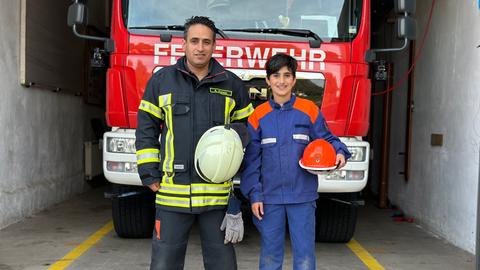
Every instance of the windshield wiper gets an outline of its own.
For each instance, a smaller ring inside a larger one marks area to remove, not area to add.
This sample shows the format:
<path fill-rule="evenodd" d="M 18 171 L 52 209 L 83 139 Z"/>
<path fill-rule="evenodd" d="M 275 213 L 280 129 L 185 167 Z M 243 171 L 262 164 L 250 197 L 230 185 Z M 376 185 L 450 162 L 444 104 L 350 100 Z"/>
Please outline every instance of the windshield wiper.
<path fill-rule="evenodd" d="M 150 26 L 137 26 L 129 27 L 129 29 L 143 29 L 162 30 L 169 30 L 180 31 L 184 31 L 185 28 L 184 25 L 152 25 Z M 222 38 L 228 38 L 226 34 L 220 29 L 217 28 L 216 31 Z"/>
<path fill-rule="evenodd" d="M 145 29 L 162 30 L 173 30 L 182 31 L 184 30 L 184 26 L 182 25 L 151 25 L 149 26 L 137 26 L 129 27 L 129 29 Z"/>
<path fill-rule="evenodd" d="M 239 29 L 221 29 L 224 31 L 240 32 L 257 33 L 278 34 L 280 34 L 292 36 L 304 37 L 306 38 L 310 37 L 319 42 L 323 42 L 321 38 L 315 33 L 310 30 L 304 29 L 294 29 L 272 28 L 241 28 Z"/>

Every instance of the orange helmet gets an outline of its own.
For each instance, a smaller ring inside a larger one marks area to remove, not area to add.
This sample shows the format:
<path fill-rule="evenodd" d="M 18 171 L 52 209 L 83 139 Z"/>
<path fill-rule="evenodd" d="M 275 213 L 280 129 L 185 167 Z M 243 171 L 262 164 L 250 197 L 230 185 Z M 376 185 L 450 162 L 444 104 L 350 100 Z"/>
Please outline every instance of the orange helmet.
<path fill-rule="evenodd" d="M 322 139 L 318 139 L 311 142 L 304 150 L 303 157 L 299 160 L 299 164 L 302 168 L 306 169 L 310 172 L 315 174 L 320 173 L 324 171 L 332 170 L 336 168 L 336 152 L 334 148 L 330 143 Z"/>

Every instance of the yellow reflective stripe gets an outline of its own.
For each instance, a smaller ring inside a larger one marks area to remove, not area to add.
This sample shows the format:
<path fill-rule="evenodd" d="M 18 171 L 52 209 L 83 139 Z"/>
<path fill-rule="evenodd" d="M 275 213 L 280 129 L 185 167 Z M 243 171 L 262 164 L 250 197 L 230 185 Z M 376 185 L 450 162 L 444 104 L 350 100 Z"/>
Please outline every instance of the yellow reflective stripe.
<path fill-rule="evenodd" d="M 228 124 L 231 122 L 230 115 L 232 110 L 234 109 L 235 105 L 235 100 L 231 98 L 227 97 L 225 97 L 225 117 L 224 124 Z"/>
<path fill-rule="evenodd" d="M 162 205 L 177 207 L 189 208 L 190 206 L 190 202 L 189 198 L 185 198 L 175 197 L 165 196 L 157 194 L 156 197 L 156 203 Z"/>
<path fill-rule="evenodd" d="M 136 153 L 138 155 L 148 153 L 156 153 L 158 154 L 160 152 L 159 149 L 155 148 L 144 148 L 146 149 L 137 150 Z"/>
<path fill-rule="evenodd" d="M 171 172 L 165 172 L 162 177 L 162 184 L 170 184 L 173 182 L 173 178 L 175 174 L 176 173 Z"/>
<path fill-rule="evenodd" d="M 161 108 L 168 105 L 171 105 L 171 94 L 167 94 L 159 96 L 159 107 Z"/>
<path fill-rule="evenodd" d="M 141 102 L 139 106 L 139 109 L 151 114 L 156 117 L 160 119 L 163 119 L 163 114 L 160 109 L 160 108 L 153 104 L 147 101 L 143 100 L 141 100 Z"/>
<path fill-rule="evenodd" d="M 166 196 L 158 194 L 156 194 L 156 198 L 159 199 L 163 199 L 182 202 L 189 202 L 190 200 L 189 198 L 179 197 L 170 196 Z"/>
<path fill-rule="evenodd" d="M 138 159 L 137 157 L 137 165 L 139 165 L 147 163 L 159 163 L 160 161 L 160 159 L 158 158 L 146 158 Z"/>
<path fill-rule="evenodd" d="M 224 124 L 228 124 L 230 123 L 229 110 L 228 112 L 229 106 L 229 99 L 227 96 L 225 99 L 225 105 L 224 120 Z"/>
<path fill-rule="evenodd" d="M 168 172 L 173 173 L 174 148 L 173 146 L 174 142 L 173 125 L 172 119 L 171 94 L 167 94 L 165 95 L 159 96 L 159 103 L 160 107 L 164 112 L 165 118 L 165 122 L 167 130 L 165 138 L 165 148 L 164 159 L 162 169 L 165 173 L 162 179 L 162 183 L 171 183 L 173 175 L 166 174 Z"/>
<path fill-rule="evenodd" d="M 190 205 L 188 204 L 177 203 L 168 201 L 169 200 L 157 199 L 156 202 L 156 204 L 163 205 L 167 206 L 176 207 L 190 208 Z"/>
<path fill-rule="evenodd" d="M 192 207 L 212 206 L 219 205 L 227 205 L 229 196 L 228 195 L 226 196 L 192 196 Z"/>
<path fill-rule="evenodd" d="M 159 191 L 160 193 L 175 194 L 181 194 L 185 195 L 186 194 L 190 194 L 190 185 L 179 185 L 166 183 L 162 183 L 160 188 Z"/>
<path fill-rule="evenodd" d="M 231 118 L 231 121 L 239 120 L 245 118 L 249 116 L 253 113 L 254 109 L 251 103 L 248 106 L 242 109 L 235 111 L 234 112 Z"/>
<path fill-rule="evenodd" d="M 217 184 L 211 183 L 192 183 L 192 188 L 197 187 L 208 187 L 213 186 L 222 187 L 226 187 L 230 188 L 232 185 L 232 181 L 225 181 L 227 182 Z"/>
<path fill-rule="evenodd" d="M 202 194 L 206 193 L 219 194 L 228 194 L 230 193 L 230 189 L 221 189 L 219 188 L 215 189 L 211 189 L 205 190 L 195 189 L 195 191 L 192 187 L 192 194 Z"/>
<path fill-rule="evenodd" d="M 146 163 L 156 162 L 160 162 L 159 154 L 159 150 L 154 148 L 149 148 L 147 149 L 137 150 L 136 152 L 137 164 L 140 165 Z"/>
<path fill-rule="evenodd" d="M 166 134 L 166 138 L 165 142 L 166 146 L 165 160 L 163 166 L 164 171 L 169 172 L 173 172 L 174 150 L 174 134 L 173 130 L 172 111 L 172 107 L 170 106 L 166 106 L 168 107 L 164 107 L 166 111 L 166 122 L 168 122 L 168 130 Z"/>
<path fill-rule="evenodd" d="M 221 184 L 192 184 L 192 186 L 191 190 L 192 194 L 212 193 L 217 194 L 229 194 L 232 184 L 231 186 L 232 181 L 228 181 L 228 182 Z"/>

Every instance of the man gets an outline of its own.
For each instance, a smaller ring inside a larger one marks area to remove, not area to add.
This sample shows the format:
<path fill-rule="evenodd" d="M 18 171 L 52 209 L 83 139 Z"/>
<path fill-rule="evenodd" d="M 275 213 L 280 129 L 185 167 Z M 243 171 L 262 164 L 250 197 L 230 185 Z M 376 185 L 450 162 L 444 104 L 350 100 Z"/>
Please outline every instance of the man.
<path fill-rule="evenodd" d="M 136 131 L 136 142 L 138 169 L 142 183 L 156 193 L 156 212 L 155 229 L 153 235 L 151 269 L 183 269 L 186 249 L 189 233 L 194 221 L 198 221 L 202 245 L 202 251 L 205 269 L 236 269 L 236 259 L 232 243 L 224 244 L 225 235 L 220 229 L 223 220 L 229 217 L 224 214 L 232 187 L 231 180 L 221 184 L 207 183 L 196 173 L 193 161 L 196 144 L 203 133 L 213 126 L 226 124 L 232 121 L 245 121 L 253 110 L 241 80 L 231 72 L 225 70 L 212 56 L 215 46 L 215 24 L 207 17 L 195 16 L 187 20 L 185 24 L 183 46 L 185 56 L 179 59 L 175 65 L 164 68 L 154 74 L 148 83 L 138 111 L 138 127 Z M 239 224 L 237 220 L 233 222 L 225 222 L 229 236 L 229 224 Z"/>

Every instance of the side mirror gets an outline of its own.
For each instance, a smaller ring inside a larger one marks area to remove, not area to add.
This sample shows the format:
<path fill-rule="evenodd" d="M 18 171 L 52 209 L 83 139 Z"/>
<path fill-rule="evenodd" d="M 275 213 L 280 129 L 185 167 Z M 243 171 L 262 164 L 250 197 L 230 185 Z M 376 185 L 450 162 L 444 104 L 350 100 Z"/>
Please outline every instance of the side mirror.
<path fill-rule="evenodd" d="M 113 52 L 115 49 L 115 45 L 114 40 L 104 37 L 93 36 L 82 34 L 77 31 L 77 25 L 84 25 L 88 24 L 88 10 L 86 6 L 82 3 L 80 3 L 76 0 L 74 3 L 69 6 L 68 10 L 67 23 L 69 27 L 72 27 L 73 32 L 76 36 L 80 38 L 92 40 L 103 41 L 104 43 L 104 47 L 107 52 Z"/>
<path fill-rule="evenodd" d="M 396 26 L 397 36 L 400 39 L 416 40 L 416 20 L 410 17 L 399 17 L 396 22 Z"/>
<path fill-rule="evenodd" d="M 87 9 L 85 5 L 81 3 L 76 2 L 76 3 L 71 4 L 68 9 L 68 13 L 67 22 L 68 26 L 71 27 L 74 25 L 82 25 L 87 24 L 88 18 L 87 13 Z"/>
<path fill-rule="evenodd" d="M 395 13 L 400 14 L 407 14 L 411 15 L 415 14 L 416 6 L 416 1 L 414 0 L 395 0 L 394 3 L 394 7 Z"/>
<path fill-rule="evenodd" d="M 376 57 L 376 53 L 381 52 L 388 52 L 399 51 L 404 50 L 407 46 L 409 40 L 416 40 L 416 20 L 411 17 L 415 12 L 416 4 L 416 0 L 394 0 L 394 8 L 396 14 L 401 14 L 401 16 L 397 18 L 395 25 L 396 33 L 398 38 L 404 40 L 403 45 L 397 48 L 381 48 L 371 49 L 366 52 L 365 57 L 365 62 L 372 62 Z"/>

